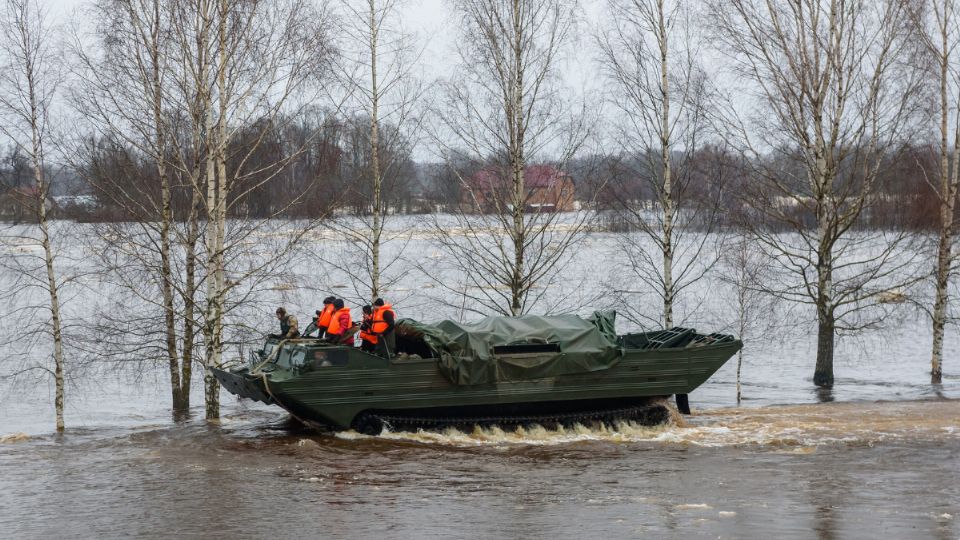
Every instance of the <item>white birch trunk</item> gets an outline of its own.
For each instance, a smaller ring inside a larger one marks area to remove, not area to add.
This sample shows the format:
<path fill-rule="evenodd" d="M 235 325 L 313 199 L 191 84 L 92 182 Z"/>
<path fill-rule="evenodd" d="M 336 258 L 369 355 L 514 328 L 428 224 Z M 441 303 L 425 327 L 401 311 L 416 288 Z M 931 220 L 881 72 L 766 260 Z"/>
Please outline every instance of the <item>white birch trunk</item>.
<path fill-rule="evenodd" d="M 673 195 L 671 157 L 670 93 L 668 71 L 668 35 L 665 23 L 664 2 L 659 0 L 657 4 L 658 30 L 657 38 L 660 51 L 661 96 L 662 110 L 660 130 L 660 138 L 663 182 L 660 194 L 663 216 L 662 239 L 661 237 L 663 264 L 663 328 L 673 328 L 674 281 L 673 276 L 674 250 L 673 242 L 675 205 Z"/>
<path fill-rule="evenodd" d="M 64 415 L 64 401 L 65 397 L 64 380 L 65 373 L 61 314 L 57 280 L 54 262 L 54 257 L 49 234 L 49 228 L 45 206 L 47 189 L 43 178 L 42 165 L 35 159 L 34 164 L 35 176 L 40 195 L 38 214 L 41 233 L 41 240 L 44 252 L 47 283 L 50 299 L 51 323 L 54 345 L 55 410 L 56 418 L 56 431 L 61 432 L 65 430 Z"/>
<path fill-rule="evenodd" d="M 371 171 L 373 191 L 373 221 L 370 240 L 371 258 L 371 303 L 380 295 L 380 252 L 383 221 L 382 182 L 380 166 L 379 133 L 379 94 L 377 70 L 377 48 L 379 33 L 379 28 L 376 18 L 376 9 L 375 0 L 369 0 L 370 58 L 371 88 L 371 116 L 370 135 L 371 157 Z"/>
<path fill-rule="evenodd" d="M 960 145 L 960 125 L 954 126 L 953 148 L 950 147 L 949 120 L 952 105 L 949 99 L 949 89 L 952 52 L 957 43 L 950 43 L 949 35 L 955 8 L 953 0 L 946 0 L 940 5 L 934 5 L 940 38 L 934 53 L 938 61 L 940 111 L 940 146 L 939 225 L 936 262 L 934 275 L 935 295 L 932 316 L 931 382 L 939 385 L 942 381 L 943 341 L 947 319 L 949 296 L 948 292 L 953 256 L 953 241 L 955 221 L 955 205 L 960 184 L 958 154 L 957 149 Z"/>
<path fill-rule="evenodd" d="M 11 62 L 5 69 L 17 70 L 15 86 L 9 90 L 14 96 L 12 100 L 5 97 L 3 104 L 23 124 L 24 132 L 29 131 L 29 142 L 18 142 L 16 136 L 12 136 L 8 126 L 0 127 L 3 132 L 23 148 L 29 155 L 36 192 L 36 215 L 40 232 L 40 241 L 44 254 L 45 278 L 49 301 L 53 346 L 56 430 L 60 432 L 64 431 L 65 367 L 62 315 L 54 252 L 52 244 L 46 204 L 49 191 L 49 185 L 45 176 L 45 148 L 44 143 L 50 106 L 47 84 L 54 82 L 43 79 L 52 59 L 46 42 L 49 38 L 43 14 L 39 5 L 27 0 L 8 0 L 3 7 L 5 17 L 4 24 L 6 37 L 14 42 L 3 44 Z"/>
<path fill-rule="evenodd" d="M 514 256 L 511 280 L 511 315 L 516 316 L 522 314 L 523 308 L 524 285 L 523 280 L 525 263 L 524 258 L 525 229 L 524 216 L 526 198 L 525 187 L 524 127 L 523 76 L 524 63 L 523 54 L 523 29 L 521 23 L 521 0 L 513 0 L 513 24 L 512 47 L 514 55 L 512 69 L 507 69 L 514 77 L 508 82 L 509 100 L 506 106 L 506 117 L 509 123 L 510 161 L 513 191 L 512 228 L 511 234 L 514 247 Z"/>

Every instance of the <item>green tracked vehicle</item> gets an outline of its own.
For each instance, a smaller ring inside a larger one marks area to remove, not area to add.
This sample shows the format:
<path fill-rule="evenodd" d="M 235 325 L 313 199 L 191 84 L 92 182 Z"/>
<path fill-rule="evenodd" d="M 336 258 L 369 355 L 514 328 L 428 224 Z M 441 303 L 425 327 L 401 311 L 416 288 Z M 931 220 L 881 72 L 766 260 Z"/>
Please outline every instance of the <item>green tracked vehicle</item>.
<path fill-rule="evenodd" d="M 211 369 L 219 381 L 232 394 L 280 406 L 305 423 L 339 430 L 351 428 L 363 433 L 378 434 L 384 429 L 467 427 L 474 424 L 522 425 L 538 423 L 545 426 L 625 419 L 654 425 L 665 421 L 669 414 L 662 399 L 676 394 L 680 412 L 689 412 L 686 395 L 702 384 L 742 347 L 742 342 L 726 334 L 701 334 L 685 328 L 619 335 L 614 330 L 615 312 L 598 312 L 586 319 L 573 315 L 548 316 L 490 317 L 468 325 L 447 320 L 431 325 L 407 319 L 396 322 L 397 348 L 389 358 L 367 353 L 355 347 L 328 343 L 318 339 L 267 340 L 262 349 L 251 354 L 248 365 L 228 370 Z"/>

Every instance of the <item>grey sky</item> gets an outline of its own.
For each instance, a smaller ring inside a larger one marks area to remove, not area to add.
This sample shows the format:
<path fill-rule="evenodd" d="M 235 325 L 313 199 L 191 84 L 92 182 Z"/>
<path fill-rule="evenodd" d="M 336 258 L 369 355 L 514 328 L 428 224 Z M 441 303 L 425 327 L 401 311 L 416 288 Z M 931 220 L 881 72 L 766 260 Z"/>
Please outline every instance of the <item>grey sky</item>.
<path fill-rule="evenodd" d="M 451 69 L 455 62 L 454 40 L 455 32 L 449 0 L 408 0 L 402 7 L 401 11 L 403 19 L 402 24 L 405 30 L 415 33 L 425 44 L 425 51 L 421 58 L 424 72 L 436 77 L 442 77 Z M 569 61 L 573 64 L 568 72 L 572 74 L 574 81 L 568 81 L 573 86 L 580 88 L 584 82 L 594 79 L 591 69 L 582 69 L 588 64 L 587 47 L 577 47 L 578 52 Z M 41 0 L 45 5 L 49 5 L 51 14 L 61 21 L 69 20 L 73 13 L 91 0 Z M 589 26 L 598 16 L 602 8 L 603 0 L 585 0 L 581 2 L 586 24 L 581 30 L 589 32 Z"/>
<path fill-rule="evenodd" d="M 440 49 L 446 49 L 448 33 L 443 30 L 449 27 L 446 23 L 450 16 L 449 1 L 439 0 L 411 0 L 404 5 L 402 10 L 405 28 L 415 32 L 423 38 L 429 38 L 431 52 L 441 52 Z M 68 20 L 75 10 L 77 10 L 90 0 L 42 0 L 42 4 L 49 5 L 51 14 L 61 21 Z"/>
<path fill-rule="evenodd" d="M 455 47 L 457 31 L 457 25 L 453 18 L 450 0 L 407 0 L 401 6 L 401 25 L 405 31 L 415 34 L 425 49 L 419 60 L 419 70 L 429 87 L 430 80 L 447 77 L 456 68 L 457 58 Z M 560 71 L 563 75 L 565 85 L 574 94 L 600 98 L 603 82 L 593 56 L 592 41 L 589 36 L 603 9 L 604 0 L 580 0 L 583 17 L 580 25 L 578 40 L 568 50 Z M 82 25 L 82 8 L 93 0 L 41 0 L 44 6 L 48 6 L 51 14 L 57 21 L 73 26 Z M 414 154 L 417 160 L 430 160 L 435 157 L 432 150 L 425 147 L 422 140 Z"/>

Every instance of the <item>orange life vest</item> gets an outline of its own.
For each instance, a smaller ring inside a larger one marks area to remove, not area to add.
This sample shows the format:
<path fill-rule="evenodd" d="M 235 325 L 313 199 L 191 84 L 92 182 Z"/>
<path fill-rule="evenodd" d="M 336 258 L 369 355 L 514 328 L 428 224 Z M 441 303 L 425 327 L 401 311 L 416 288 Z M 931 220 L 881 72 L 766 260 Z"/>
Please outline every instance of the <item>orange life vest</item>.
<path fill-rule="evenodd" d="M 317 322 L 318 327 L 326 328 L 329 327 L 333 313 L 334 313 L 335 309 L 332 303 L 325 305 L 319 316 L 318 323 Z"/>
<path fill-rule="evenodd" d="M 374 344 L 378 344 L 378 339 L 377 335 L 372 333 L 372 330 L 361 330 L 359 334 L 361 340 Z M 363 322 L 366 323 L 367 328 L 372 328 L 373 316 L 364 314 L 363 318 Z"/>
<path fill-rule="evenodd" d="M 333 313 L 327 331 L 328 334 L 339 335 L 345 332 L 350 327 L 342 327 L 339 320 L 342 313 L 346 313 L 349 317 L 350 311 L 348 307 L 345 307 Z"/>
<path fill-rule="evenodd" d="M 393 315 L 395 320 L 396 314 L 389 303 L 384 305 L 375 307 L 373 313 L 373 321 L 371 329 L 374 334 L 381 334 L 386 331 L 389 326 L 390 325 L 384 321 L 384 313 L 389 310 Z"/>

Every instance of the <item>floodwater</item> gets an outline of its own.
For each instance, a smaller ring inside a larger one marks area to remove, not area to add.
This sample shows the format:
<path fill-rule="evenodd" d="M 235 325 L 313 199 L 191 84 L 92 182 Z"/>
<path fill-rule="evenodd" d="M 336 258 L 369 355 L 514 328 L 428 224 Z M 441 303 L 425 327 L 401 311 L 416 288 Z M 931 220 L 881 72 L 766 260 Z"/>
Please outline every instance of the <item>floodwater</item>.
<path fill-rule="evenodd" d="M 268 537 L 353 538 L 917 538 L 957 539 L 960 533 L 960 400 L 937 399 L 924 401 L 835 403 L 710 409 L 661 427 L 620 426 L 503 432 L 493 428 L 437 433 L 386 433 L 374 438 L 350 432 L 319 434 L 294 427 L 275 409 L 234 404 L 219 425 L 195 420 L 176 425 L 78 428 L 63 436 L 15 434 L 0 435 L 0 538 L 264 538 Z"/>
<path fill-rule="evenodd" d="M 176 424 L 169 416 L 164 373 L 138 367 L 134 375 L 111 371 L 111 364 L 67 389 L 67 434 L 53 435 L 52 391 L 46 386 L 9 388 L 0 384 L 0 538 L 551 538 L 663 538 L 960 539 L 960 332 L 948 332 L 944 384 L 928 384 L 929 324 L 925 317 L 904 311 L 885 328 L 839 344 L 833 392 L 815 392 L 810 381 L 816 344 L 808 325 L 787 336 L 779 326 L 773 339 L 748 339 L 744 352 L 742 405 L 735 403 L 735 358 L 690 396 L 695 414 L 656 429 L 627 425 L 504 433 L 495 429 L 433 433 L 386 433 L 371 438 L 351 432 L 322 434 L 291 427 L 283 411 L 223 396 L 223 420 L 215 425 L 202 421 L 202 389 L 195 386 L 193 418 Z M 428 294 L 430 283 L 403 283 L 408 297 L 399 298 L 403 315 L 427 320 L 459 314 L 437 310 Z M 689 322 L 701 330 L 730 330 L 729 298 L 714 295 L 704 306 L 703 320 Z M 590 260 L 570 267 L 590 269 L 604 245 L 599 237 L 578 255 Z M 96 315 L 96 298 L 81 297 L 71 308 Z M 288 301 L 303 313 L 318 294 L 308 290 L 302 299 Z M 24 351 L 4 350 L 0 361 L 27 357 Z M 346 278 L 334 277 L 321 290 L 335 290 Z M 268 323 L 277 298 L 269 298 L 263 314 Z M 22 331 L 18 323 L 0 332 Z M 410 252 L 430 252 L 418 244 Z"/>
<path fill-rule="evenodd" d="M 491 428 L 471 432 L 389 433 L 372 438 L 351 432 L 319 434 L 292 426 L 283 410 L 223 396 L 224 417 L 217 425 L 204 422 L 199 404 L 190 420 L 174 424 L 169 416 L 161 372 L 135 382 L 105 375 L 99 386 L 76 388 L 68 395 L 67 434 L 54 436 L 49 394 L 34 391 L 0 395 L 0 538 L 551 538 L 663 538 L 960 539 L 960 376 L 948 375 L 942 385 L 930 386 L 924 362 L 902 360 L 921 357 L 924 340 L 894 342 L 869 353 L 869 362 L 848 351 L 841 351 L 833 393 L 815 393 L 809 380 L 810 361 L 803 346 L 784 347 L 779 354 L 744 358 L 744 404 L 735 403 L 735 359 L 690 396 L 695 414 L 655 428 L 628 425 L 506 432 Z"/>
<path fill-rule="evenodd" d="M 859 357 L 857 348 L 840 351 L 835 389 L 830 393 L 814 392 L 809 380 L 810 360 L 803 346 L 784 347 L 779 353 L 744 357 L 744 404 L 735 403 L 735 359 L 690 396 L 695 414 L 656 429 L 629 425 L 507 432 L 489 428 L 470 432 L 388 433 L 373 438 L 350 432 L 320 434 L 292 426 L 283 410 L 223 396 L 224 418 L 217 424 L 206 424 L 198 404 L 190 420 L 174 424 L 168 415 L 162 373 L 135 381 L 106 376 L 97 387 L 74 388 L 68 399 L 66 435 L 54 436 L 50 396 L 43 392 L 0 394 L 0 538 L 551 538 L 663 538 L 960 539 L 960 376 L 948 375 L 942 385 L 930 386 L 924 362 L 903 360 L 922 357 L 925 339 L 887 342 Z"/>

